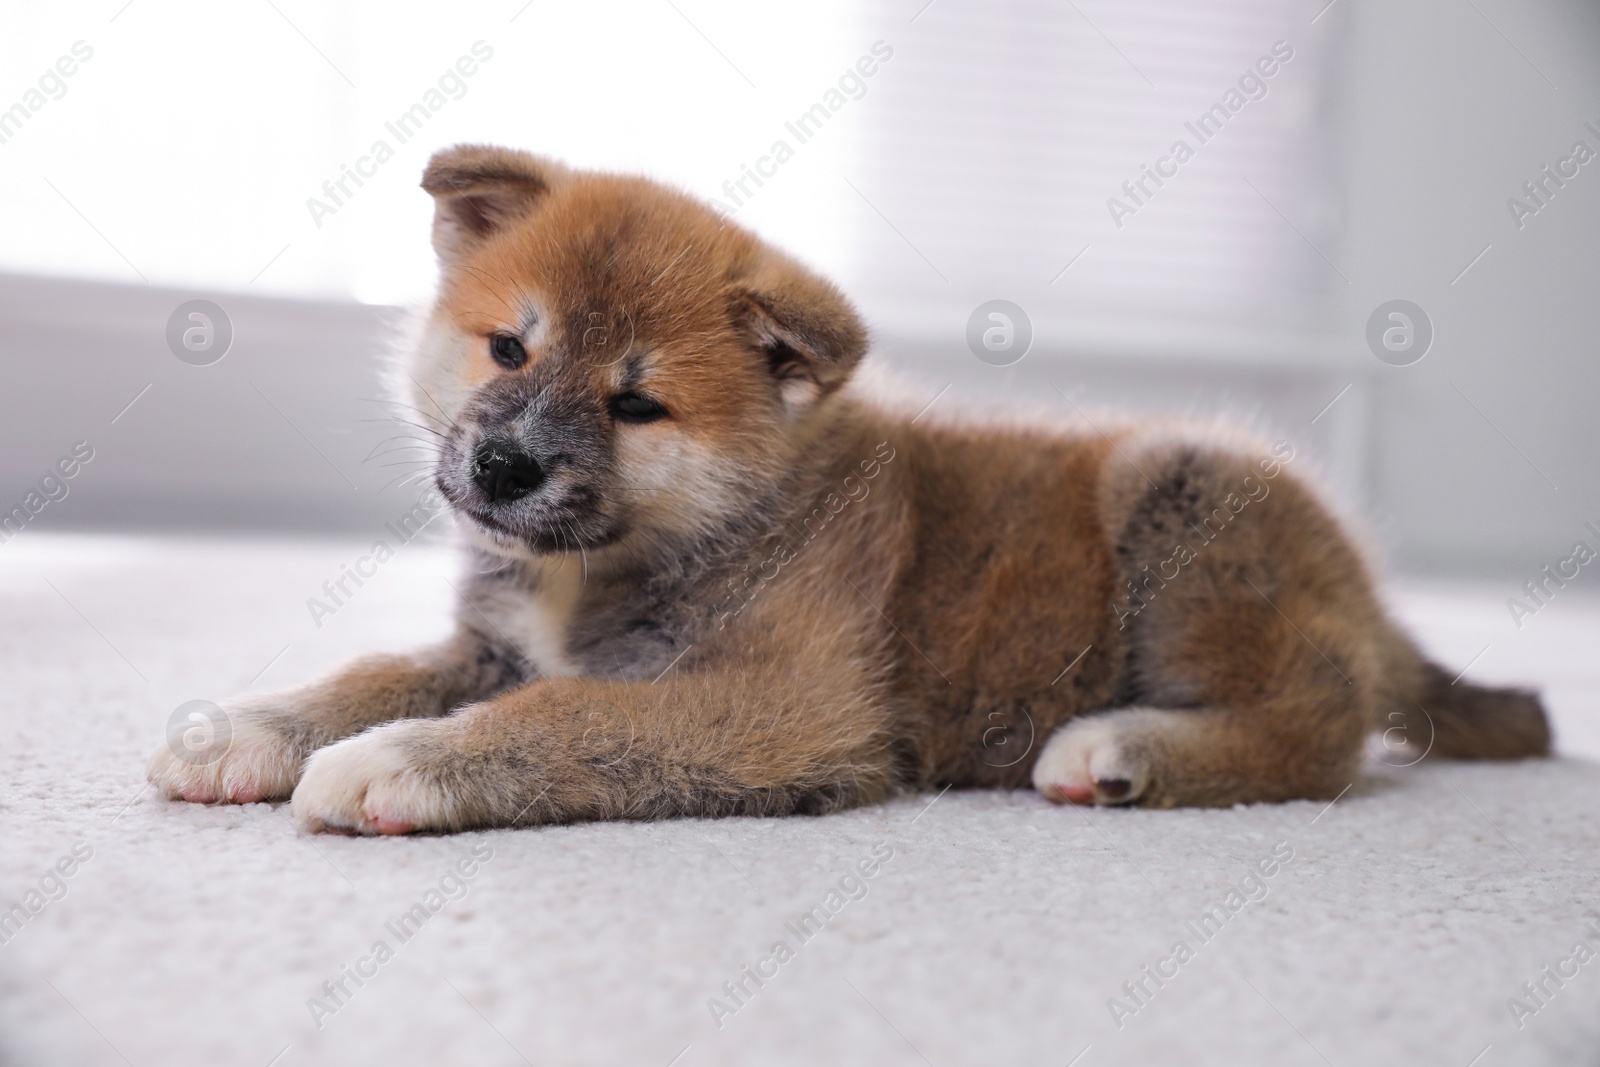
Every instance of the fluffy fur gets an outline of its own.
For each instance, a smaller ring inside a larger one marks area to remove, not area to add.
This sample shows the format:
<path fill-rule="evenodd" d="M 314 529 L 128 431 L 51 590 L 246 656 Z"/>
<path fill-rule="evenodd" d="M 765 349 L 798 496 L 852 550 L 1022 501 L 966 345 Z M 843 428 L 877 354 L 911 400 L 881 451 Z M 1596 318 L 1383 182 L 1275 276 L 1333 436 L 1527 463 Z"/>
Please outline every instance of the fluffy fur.
<path fill-rule="evenodd" d="M 158 751 L 150 776 L 170 797 L 223 803 L 285 798 L 308 829 L 385 833 L 600 819 L 828 812 L 916 787 L 1033 785 L 1057 802 L 1212 806 L 1338 794 L 1357 774 L 1365 736 L 1376 726 L 1440 755 L 1502 759 L 1547 753 L 1549 730 L 1533 695 L 1449 682 L 1386 617 L 1352 542 L 1292 468 L 1293 450 L 1156 425 L 1097 431 L 951 424 L 894 413 L 847 384 L 867 345 L 856 313 L 833 286 L 688 197 L 640 178 L 576 172 L 516 151 L 462 145 L 432 159 L 422 185 L 435 199 L 440 293 L 405 367 L 411 407 L 436 445 L 431 474 L 467 533 L 467 568 L 454 638 L 417 654 L 367 659 L 305 688 L 231 703 L 233 747 L 204 766 Z"/>

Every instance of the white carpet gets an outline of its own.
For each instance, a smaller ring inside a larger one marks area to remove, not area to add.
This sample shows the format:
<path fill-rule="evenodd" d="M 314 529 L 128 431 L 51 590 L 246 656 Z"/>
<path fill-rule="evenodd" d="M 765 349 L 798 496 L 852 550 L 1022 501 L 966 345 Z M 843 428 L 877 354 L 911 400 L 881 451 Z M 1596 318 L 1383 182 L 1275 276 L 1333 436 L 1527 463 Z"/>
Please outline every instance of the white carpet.
<path fill-rule="evenodd" d="M 1600 798 L 1600 602 L 1572 587 L 1517 632 L 1504 605 L 1514 583 L 1402 588 L 1396 602 L 1435 654 L 1459 668 L 1487 645 L 1474 677 L 1542 683 L 1567 756 L 1547 763 L 1379 768 L 1330 809 L 1309 803 L 1202 812 L 1082 811 L 1052 807 L 1030 792 L 931 795 L 821 819 L 686 821 L 379 840 L 297 836 L 283 806 L 208 807 L 160 802 L 142 789 L 144 762 L 178 703 L 294 683 L 360 650 L 405 647 L 444 631 L 453 565 L 439 548 L 409 545 L 318 631 L 304 605 L 365 543 L 166 541 L 26 535 L 0 548 L 4 708 L 0 723 L 0 903 L 45 902 L 0 948 L 0 1062 L 22 1065 L 577 1064 L 1079 1064 L 1563 1064 L 1600 1062 L 1600 960 L 1586 963 L 1517 1027 L 1506 1001 L 1585 941 L 1594 951 Z M 763 960 L 781 939 L 794 953 L 718 1027 L 706 1002 Z M 1205 942 L 1189 926 L 1277 848 L 1294 856 L 1233 901 L 1241 907 Z M 372 975 L 314 1020 L 307 1002 L 382 941 L 393 957 L 360 965 Z M 1182 939 L 1194 953 L 1139 1007 L 1122 990 Z M 809 942 L 786 926 L 814 906 L 841 905 Z M 877 849 L 893 857 L 832 899 L 827 894 Z M 428 921 L 404 941 L 387 925 L 421 901 Z M 1115 995 L 1126 1005 L 1119 1030 L 1107 1002 Z M 450 877 L 464 858 L 472 878 Z"/>

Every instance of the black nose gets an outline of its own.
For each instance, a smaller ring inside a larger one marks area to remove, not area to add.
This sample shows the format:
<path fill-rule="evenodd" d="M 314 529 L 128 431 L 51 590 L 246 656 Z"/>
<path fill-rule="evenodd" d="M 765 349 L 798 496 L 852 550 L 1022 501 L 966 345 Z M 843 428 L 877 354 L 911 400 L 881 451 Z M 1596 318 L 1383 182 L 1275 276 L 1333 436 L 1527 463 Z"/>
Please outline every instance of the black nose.
<path fill-rule="evenodd" d="M 492 503 L 512 502 L 535 490 L 543 480 L 543 472 L 533 457 L 515 448 L 502 445 L 485 443 L 479 446 L 474 455 L 474 481 Z"/>

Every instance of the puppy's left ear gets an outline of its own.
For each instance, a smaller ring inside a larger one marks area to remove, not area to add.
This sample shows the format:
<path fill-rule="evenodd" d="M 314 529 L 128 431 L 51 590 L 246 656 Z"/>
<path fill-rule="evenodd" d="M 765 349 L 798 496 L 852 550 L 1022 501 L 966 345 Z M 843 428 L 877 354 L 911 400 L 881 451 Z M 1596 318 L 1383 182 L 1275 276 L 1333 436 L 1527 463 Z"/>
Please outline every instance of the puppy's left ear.
<path fill-rule="evenodd" d="M 734 314 L 777 386 L 784 405 L 793 411 L 800 411 L 843 386 L 867 349 L 867 333 L 854 309 L 836 287 L 794 263 L 776 259 L 734 288 Z"/>
<path fill-rule="evenodd" d="M 540 159 L 526 152 L 483 145 L 463 144 L 439 151 L 430 160 L 420 185 L 435 199 L 436 207 L 432 241 L 442 263 L 454 263 L 494 234 L 528 213 L 567 172 L 560 164 Z"/>

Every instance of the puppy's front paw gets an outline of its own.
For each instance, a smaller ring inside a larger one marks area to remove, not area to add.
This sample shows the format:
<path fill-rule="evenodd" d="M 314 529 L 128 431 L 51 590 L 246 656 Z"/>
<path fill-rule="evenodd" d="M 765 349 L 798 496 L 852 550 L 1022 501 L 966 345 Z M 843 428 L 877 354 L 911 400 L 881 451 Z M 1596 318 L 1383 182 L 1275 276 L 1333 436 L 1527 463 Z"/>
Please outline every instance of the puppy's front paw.
<path fill-rule="evenodd" d="M 166 798 L 205 803 L 250 803 L 287 798 L 293 791 L 305 753 L 304 741 L 280 725 L 278 716 L 264 709 L 234 706 L 231 710 L 212 705 L 190 713 L 189 721 L 179 722 L 169 734 L 168 742 L 156 750 L 148 763 L 147 778 Z"/>
<path fill-rule="evenodd" d="M 1144 794 L 1149 784 L 1149 770 L 1127 742 L 1116 714 L 1073 719 L 1057 730 L 1044 747 L 1034 768 L 1033 781 L 1037 790 L 1047 798 L 1058 803 L 1113 805 L 1133 803 Z"/>
<path fill-rule="evenodd" d="M 313 753 L 292 796 L 291 812 L 306 830 L 369 834 L 400 834 L 421 830 L 456 829 L 456 804 L 424 758 L 429 750 L 438 746 L 442 722 L 412 720 L 375 727 Z"/>

